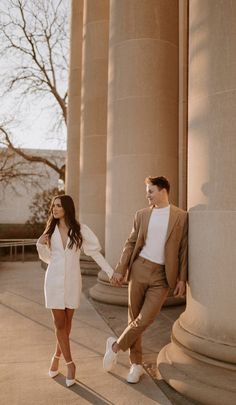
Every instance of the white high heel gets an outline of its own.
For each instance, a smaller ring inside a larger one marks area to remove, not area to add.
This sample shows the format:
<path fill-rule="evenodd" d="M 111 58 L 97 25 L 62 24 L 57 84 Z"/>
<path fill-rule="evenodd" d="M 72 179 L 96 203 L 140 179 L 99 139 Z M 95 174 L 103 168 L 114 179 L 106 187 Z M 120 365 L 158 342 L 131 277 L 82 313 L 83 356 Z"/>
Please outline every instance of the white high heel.
<path fill-rule="evenodd" d="M 66 383 L 67 387 L 69 387 L 75 384 L 76 383 L 75 379 L 67 379 L 66 377 Z M 67 362 L 66 365 L 68 365 L 74 363 L 73 361 L 69 361 L 71 362 Z"/>
<path fill-rule="evenodd" d="M 48 373 L 51 378 L 53 378 L 57 376 L 59 374 L 59 370 L 51 371 L 53 370 L 49 369 Z M 54 354 L 53 358 L 60 359 L 60 357 L 55 355 Z"/>

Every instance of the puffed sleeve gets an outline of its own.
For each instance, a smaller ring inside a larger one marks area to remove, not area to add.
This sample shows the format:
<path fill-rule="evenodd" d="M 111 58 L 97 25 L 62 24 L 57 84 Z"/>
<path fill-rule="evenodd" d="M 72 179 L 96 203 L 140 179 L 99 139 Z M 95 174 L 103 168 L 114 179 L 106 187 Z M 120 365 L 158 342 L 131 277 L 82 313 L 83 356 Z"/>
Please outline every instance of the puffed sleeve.
<path fill-rule="evenodd" d="M 83 250 L 85 254 L 92 257 L 99 266 L 100 266 L 102 270 L 106 272 L 109 278 L 111 278 L 114 272 L 110 265 L 108 263 L 100 252 L 101 248 L 98 238 L 88 226 L 84 224 L 81 224 L 81 232 L 83 240 L 82 247 Z"/>
<path fill-rule="evenodd" d="M 50 263 L 51 256 L 51 252 L 49 247 L 45 244 L 42 244 L 37 241 L 36 243 L 36 247 L 39 255 L 39 258 L 43 261 L 48 264 Z"/>

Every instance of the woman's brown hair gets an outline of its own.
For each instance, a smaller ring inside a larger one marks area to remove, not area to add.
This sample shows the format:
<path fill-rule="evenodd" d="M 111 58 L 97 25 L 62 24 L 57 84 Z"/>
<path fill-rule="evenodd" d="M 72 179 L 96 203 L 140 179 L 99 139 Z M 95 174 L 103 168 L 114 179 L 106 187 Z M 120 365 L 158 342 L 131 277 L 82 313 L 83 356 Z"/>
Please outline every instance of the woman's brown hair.
<path fill-rule="evenodd" d="M 81 247 L 82 243 L 81 227 L 79 222 L 75 219 L 75 208 L 73 200 L 69 195 L 58 195 L 53 198 L 49 211 L 49 216 L 44 233 L 48 235 L 50 240 L 53 233 L 57 224 L 60 223 L 58 219 L 54 218 L 53 213 L 53 209 L 54 203 L 56 199 L 60 199 L 62 207 L 65 213 L 65 222 L 68 228 L 69 228 L 68 233 L 68 237 L 71 239 L 68 246 L 71 250 L 75 244 L 76 245 L 76 249 Z"/>

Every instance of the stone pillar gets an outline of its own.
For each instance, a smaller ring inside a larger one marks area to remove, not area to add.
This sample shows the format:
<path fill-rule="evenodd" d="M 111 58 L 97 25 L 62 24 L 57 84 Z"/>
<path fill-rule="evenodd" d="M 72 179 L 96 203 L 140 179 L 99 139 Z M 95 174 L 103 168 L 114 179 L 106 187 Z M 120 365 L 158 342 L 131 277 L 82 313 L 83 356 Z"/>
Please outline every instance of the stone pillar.
<path fill-rule="evenodd" d="M 188 0 L 179 0 L 179 199 L 178 203 L 179 207 L 186 210 L 187 206 L 187 142 L 188 120 Z"/>
<path fill-rule="evenodd" d="M 108 62 L 109 12 L 109 0 L 85 0 L 84 7 L 84 36 L 83 57 L 82 90 L 81 117 L 81 145 L 80 186 L 80 221 L 85 223 L 92 228 L 98 237 L 103 247 L 104 245 L 105 219 L 105 199 L 106 177 L 106 151 L 107 129 L 107 96 Z"/>
<path fill-rule="evenodd" d="M 68 105 L 67 120 L 67 147 L 66 170 L 66 193 L 72 196 L 75 203 L 76 211 L 79 214 L 79 184 L 80 162 L 80 122 L 81 100 L 81 76 L 82 54 L 82 40 L 83 18 L 83 0 L 72 0 L 71 5 L 71 22 L 70 26 L 71 30 L 70 37 L 70 52 L 69 75 Z"/>
<path fill-rule="evenodd" d="M 160 352 L 157 362 L 161 376 L 175 389 L 185 395 L 205 405 L 231 405 L 236 403 L 236 280 L 235 276 L 236 256 L 235 244 L 236 226 L 236 191 L 235 187 L 236 167 L 236 138 L 235 134 L 236 122 L 236 77 L 235 73 L 236 51 L 235 29 L 236 11 L 236 2 L 215 0 L 212 8 L 212 0 L 190 0 L 189 5 L 189 138 L 188 181 L 189 231 L 189 286 L 187 294 L 187 309 L 173 325 L 172 342 Z"/>
<path fill-rule="evenodd" d="M 147 1 L 139 0 L 110 0 L 110 16 L 108 112 L 106 213 L 106 240 L 105 244 L 106 256 L 111 265 L 115 266 L 121 253 L 123 245 L 132 228 L 132 223 L 135 211 L 146 206 L 144 178 L 149 175 L 164 175 L 169 178 L 172 186 L 171 195 L 171 202 L 178 204 L 178 0 L 151 0 Z M 92 289 L 92 297 L 99 299 L 102 295 L 104 300 L 106 295 L 113 296 L 117 304 L 117 295 L 119 290 L 105 285 L 105 276 L 99 274 L 100 283 Z M 121 304 L 124 298 L 123 289 L 121 289 Z"/>

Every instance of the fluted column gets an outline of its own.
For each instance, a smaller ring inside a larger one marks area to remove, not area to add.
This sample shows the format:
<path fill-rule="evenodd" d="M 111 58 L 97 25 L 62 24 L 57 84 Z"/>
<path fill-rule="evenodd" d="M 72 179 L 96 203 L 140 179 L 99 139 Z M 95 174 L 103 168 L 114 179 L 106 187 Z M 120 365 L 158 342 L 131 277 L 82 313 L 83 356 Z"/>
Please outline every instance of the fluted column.
<path fill-rule="evenodd" d="M 106 257 L 113 267 L 117 262 L 123 245 L 132 228 L 132 222 L 135 211 L 146 206 L 144 178 L 149 175 L 165 175 L 170 179 L 171 187 L 171 202 L 178 203 L 178 0 L 151 0 L 147 1 L 139 0 L 110 0 L 110 10 L 108 101 L 107 179 L 106 198 Z M 99 275 L 100 284 L 93 289 L 92 294 L 96 291 L 103 300 L 114 297 L 116 303 L 119 290 L 110 287 L 105 291 L 105 275 Z M 122 289 L 120 303 L 124 301 L 124 289 Z"/>
<path fill-rule="evenodd" d="M 189 286 L 187 294 L 187 309 L 174 324 L 171 344 L 165 347 L 160 353 L 157 361 L 160 374 L 170 385 L 183 394 L 205 405 L 231 405 L 236 403 L 236 282 L 235 274 L 236 260 L 235 246 L 236 224 L 236 189 L 235 185 L 236 169 L 236 138 L 235 134 L 236 120 L 236 77 L 235 73 L 236 51 L 235 31 L 236 3 L 228 0 L 224 1 L 215 0 L 213 5 L 211 0 L 190 0 L 189 5 L 189 123 L 188 195 L 189 217 Z"/>
<path fill-rule="evenodd" d="M 188 4 L 188 0 L 179 0 L 179 157 L 179 196 L 178 203 L 179 207 L 186 210 L 187 204 L 187 143 L 188 121 Z"/>
<path fill-rule="evenodd" d="M 106 152 L 107 130 L 107 91 L 108 69 L 108 43 L 109 21 L 109 0 L 85 0 L 84 5 L 84 30 L 83 35 L 84 39 L 83 52 L 82 96 L 81 111 L 81 154 L 80 177 L 80 220 L 92 228 L 99 238 L 100 242 L 104 247 L 105 217 L 105 199 L 106 177 Z"/>
<path fill-rule="evenodd" d="M 76 212 L 79 212 L 79 184 L 80 162 L 80 122 L 81 100 L 81 77 L 82 55 L 82 41 L 83 19 L 83 0 L 71 0 L 71 7 L 70 38 L 70 52 L 69 75 L 68 103 L 67 120 L 67 147 L 66 170 L 66 193 L 72 196 L 76 207 Z"/>

